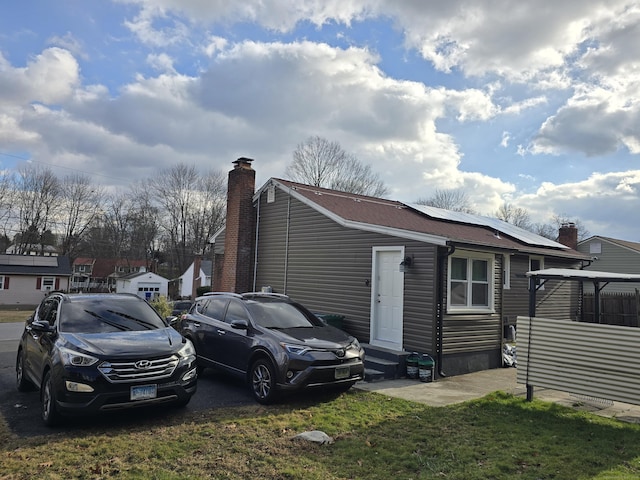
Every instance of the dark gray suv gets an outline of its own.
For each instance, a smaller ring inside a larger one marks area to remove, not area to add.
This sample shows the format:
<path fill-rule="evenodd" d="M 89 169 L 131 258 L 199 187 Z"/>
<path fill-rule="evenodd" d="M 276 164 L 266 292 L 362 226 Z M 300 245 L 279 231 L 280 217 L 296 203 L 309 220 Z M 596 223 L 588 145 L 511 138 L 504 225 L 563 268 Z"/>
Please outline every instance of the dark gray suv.
<path fill-rule="evenodd" d="M 184 336 L 192 341 L 195 346 L 199 368 L 212 367 L 245 378 L 255 399 L 264 405 L 273 402 L 279 393 L 310 387 L 327 386 L 347 389 L 364 376 L 364 352 L 357 339 L 338 329 L 326 324 L 303 306 L 290 300 L 287 296 L 275 294 L 251 293 L 240 294 L 228 293 L 210 293 L 197 299 L 189 312 L 180 318 L 177 327 Z"/>

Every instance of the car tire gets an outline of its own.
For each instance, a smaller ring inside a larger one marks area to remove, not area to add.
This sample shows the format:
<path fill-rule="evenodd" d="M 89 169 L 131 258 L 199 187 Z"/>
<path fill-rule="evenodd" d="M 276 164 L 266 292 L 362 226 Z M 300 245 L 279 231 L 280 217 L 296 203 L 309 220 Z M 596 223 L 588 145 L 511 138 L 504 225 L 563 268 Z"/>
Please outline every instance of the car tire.
<path fill-rule="evenodd" d="M 57 409 L 54 387 L 50 371 L 46 373 L 42 383 L 41 392 L 41 412 L 42 418 L 45 424 L 50 427 L 58 425 L 60 423 L 61 417 Z"/>
<path fill-rule="evenodd" d="M 23 392 L 30 391 L 34 389 L 34 385 L 29 381 L 25 375 L 24 368 L 25 363 L 24 352 L 23 350 L 20 350 L 17 357 L 16 364 L 16 386 L 18 391 Z"/>
<path fill-rule="evenodd" d="M 265 359 L 257 359 L 252 365 L 250 370 L 249 381 L 251 392 L 256 401 L 262 404 L 269 404 L 274 402 L 277 398 L 275 372 L 271 362 Z"/>

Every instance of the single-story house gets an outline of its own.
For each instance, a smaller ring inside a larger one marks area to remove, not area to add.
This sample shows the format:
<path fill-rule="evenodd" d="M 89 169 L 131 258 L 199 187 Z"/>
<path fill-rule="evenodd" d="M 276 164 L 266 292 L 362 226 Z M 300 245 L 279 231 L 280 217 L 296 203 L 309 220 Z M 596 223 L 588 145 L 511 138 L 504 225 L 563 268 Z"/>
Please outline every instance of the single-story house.
<path fill-rule="evenodd" d="M 25 245 L 12 244 L 6 249 L 5 253 L 10 254 L 18 254 L 38 256 L 55 256 L 59 255 L 58 248 L 52 245 L 29 244 Z M 24 253 L 18 253 L 19 251 Z"/>
<path fill-rule="evenodd" d="M 68 256 L 44 256 L 0 254 L 0 305 L 26 305 L 30 306 L 39 304 L 48 293 L 59 290 L 68 291 L 71 274 L 70 262 Z"/>
<path fill-rule="evenodd" d="M 168 293 L 168 286 L 169 280 L 152 272 L 137 272 L 117 278 L 116 289 L 116 293 L 132 293 L 147 300 L 152 300 L 161 296 L 167 297 Z"/>
<path fill-rule="evenodd" d="M 556 242 L 495 219 L 331 190 L 272 178 L 255 192 L 255 174 L 250 159 L 239 158 L 229 173 L 226 227 L 214 236 L 214 289 L 239 292 L 263 289 L 288 295 L 316 312 L 344 315 L 343 328 L 366 344 L 387 350 L 426 353 L 436 358 L 438 375 L 454 375 L 501 366 L 505 326 L 516 323 L 516 317 L 528 313 L 528 283 L 525 272 L 547 268 L 581 268 L 590 258 L 577 251 L 577 231 L 574 226 L 564 225 Z M 579 290 L 573 284 L 560 282 L 552 288 L 541 287 L 537 298 L 539 314 L 552 311 L 555 317 L 574 319 Z"/>
<path fill-rule="evenodd" d="M 640 274 L 640 243 L 622 240 L 601 236 L 593 236 L 578 243 L 577 250 L 589 256 L 593 262 L 589 265 L 585 266 L 585 270 L 598 271 L 603 271 L 627 274 Z M 638 284 L 614 282 L 610 282 L 605 286 L 603 286 L 602 291 L 608 293 L 616 292 L 621 293 L 634 293 L 638 288 Z M 584 286 L 585 291 L 593 292 L 593 286 L 587 281 Z"/>
<path fill-rule="evenodd" d="M 204 260 L 200 257 L 198 255 L 181 276 L 177 280 L 177 296 L 180 298 L 196 298 L 197 294 L 197 289 L 200 287 L 211 286 L 212 270 L 212 260 Z"/>

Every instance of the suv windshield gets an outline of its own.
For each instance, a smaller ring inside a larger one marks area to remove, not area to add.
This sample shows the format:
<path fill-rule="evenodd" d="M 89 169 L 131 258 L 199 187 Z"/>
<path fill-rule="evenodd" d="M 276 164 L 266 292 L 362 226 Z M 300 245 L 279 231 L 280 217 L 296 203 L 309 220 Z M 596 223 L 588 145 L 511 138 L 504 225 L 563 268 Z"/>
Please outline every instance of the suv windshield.
<path fill-rule="evenodd" d="M 153 330 L 166 327 L 163 321 L 147 303 L 134 298 L 114 298 L 89 299 L 75 299 L 71 302 L 63 302 L 61 311 L 59 327 L 61 331 L 76 333 L 105 333 L 123 331 Z"/>
<path fill-rule="evenodd" d="M 313 327 L 314 325 L 305 315 L 305 314 L 294 305 L 286 302 L 250 302 L 247 306 L 251 313 L 253 318 L 257 325 L 267 328 L 284 329 L 288 328 Z"/>

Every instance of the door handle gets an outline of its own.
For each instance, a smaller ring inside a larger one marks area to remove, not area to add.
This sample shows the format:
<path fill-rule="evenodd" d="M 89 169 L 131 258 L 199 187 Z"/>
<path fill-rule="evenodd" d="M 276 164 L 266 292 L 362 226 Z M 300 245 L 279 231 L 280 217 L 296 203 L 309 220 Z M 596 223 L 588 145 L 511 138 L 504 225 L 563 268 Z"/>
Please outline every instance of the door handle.
<path fill-rule="evenodd" d="M 220 335 L 226 335 L 226 331 L 224 330 L 219 330 L 221 329 L 217 330 L 217 333 Z"/>

